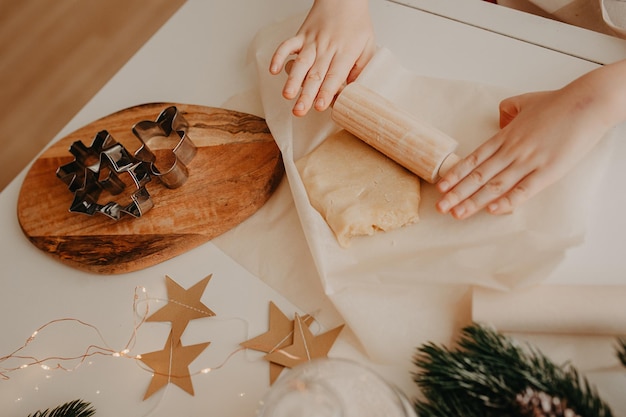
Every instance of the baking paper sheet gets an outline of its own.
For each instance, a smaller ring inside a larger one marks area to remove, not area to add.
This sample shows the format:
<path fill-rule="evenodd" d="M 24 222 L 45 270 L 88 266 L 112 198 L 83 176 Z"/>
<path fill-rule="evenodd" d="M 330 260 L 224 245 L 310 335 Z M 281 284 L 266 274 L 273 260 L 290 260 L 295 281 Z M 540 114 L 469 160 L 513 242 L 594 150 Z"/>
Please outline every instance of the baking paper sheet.
<path fill-rule="evenodd" d="M 487 322 L 504 331 L 524 333 L 593 335 L 626 335 L 626 286 L 558 285 L 545 285 L 505 292 L 483 288 L 475 288 L 472 295 L 473 307 L 472 316 L 475 321 Z"/>
<path fill-rule="evenodd" d="M 354 239 L 350 248 L 342 250 L 324 219 L 310 205 L 294 161 L 312 150 L 331 133 L 339 129 L 330 119 L 330 111 L 320 113 L 313 111 L 303 119 L 291 115 L 292 104 L 280 95 L 287 75 L 271 76 L 268 71 L 270 57 L 279 43 L 296 32 L 301 22 L 300 17 L 267 28 L 259 33 L 251 47 L 257 69 L 260 101 L 240 111 L 255 108 L 265 118 L 283 154 L 288 181 L 260 212 L 231 233 L 216 240 L 220 247 L 306 311 L 318 306 L 317 312 L 329 326 L 341 321 L 347 324 L 370 357 L 378 362 L 407 365 L 407 370 L 416 347 L 427 341 L 450 343 L 459 328 L 472 320 L 472 289 L 477 288 L 506 292 L 539 286 L 562 259 L 567 249 L 583 242 L 588 208 L 593 200 L 594 188 L 602 176 L 610 144 L 608 139 L 565 178 L 518 209 L 513 215 L 497 216 L 482 213 L 462 222 L 438 213 L 434 207 L 439 194 L 431 184 L 423 183 L 419 223 L 395 231 Z M 502 99 L 518 93 L 506 88 L 460 81 L 419 76 L 404 69 L 399 58 L 381 48 L 357 80 L 401 107 L 428 121 L 457 140 L 460 155 L 464 156 L 498 130 L 498 104 Z M 263 246 L 250 253 L 236 239 L 266 230 Z M 266 243 L 268 236 L 275 245 Z"/>

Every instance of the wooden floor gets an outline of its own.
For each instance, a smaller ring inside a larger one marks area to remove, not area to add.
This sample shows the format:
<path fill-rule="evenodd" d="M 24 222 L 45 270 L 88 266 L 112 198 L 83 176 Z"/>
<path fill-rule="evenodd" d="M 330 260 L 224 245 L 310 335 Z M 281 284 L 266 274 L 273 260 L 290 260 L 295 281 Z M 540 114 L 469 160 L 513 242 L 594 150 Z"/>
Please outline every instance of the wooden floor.
<path fill-rule="evenodd" d="M 0 191 L 4 188 L 57 133 L 186 0 L 0 0 Z"/>

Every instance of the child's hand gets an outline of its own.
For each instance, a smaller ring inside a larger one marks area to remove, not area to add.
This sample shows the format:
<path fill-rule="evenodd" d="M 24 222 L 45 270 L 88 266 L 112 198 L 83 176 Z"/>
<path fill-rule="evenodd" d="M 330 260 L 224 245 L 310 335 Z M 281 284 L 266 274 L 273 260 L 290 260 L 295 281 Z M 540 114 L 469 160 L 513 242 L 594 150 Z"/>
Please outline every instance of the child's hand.
<path fill-rule="evenodd" d="M 598 142 L 611 127 L 625 119 L 624 98 L 626 65 L 624 61 L 589 73 L 563 88 L 555 91 L 525 94 L 504 100 L 500 105 L 500 131 L 449 170 L 437 184 L 438 190 L 444 194 L 437 204 L 437 209 L 442 213 L 451 213 L 455 218 L 464 219 L 484 208 L 491 214 L 508 214 L 524 202 L 562 177 L 580 161 Z"/>
<path fill-rule="evenodd" d="M 344 83 L 353 81 L 374 54 L 375 46 L 373 30 L 369 14 L 368 0 L 316 0 L 300 29 L 295 36 L 282 42 L 273 55 L 270 66 L 270 73 L 279 74 L 290 55 L 297 55 L 291 67 L 282 93 L 285 98 L 290 100 L 298 97 L 293 109 L 294 116 L 304 116 L 312 107 L 321 112 L 329 106 Z"/>

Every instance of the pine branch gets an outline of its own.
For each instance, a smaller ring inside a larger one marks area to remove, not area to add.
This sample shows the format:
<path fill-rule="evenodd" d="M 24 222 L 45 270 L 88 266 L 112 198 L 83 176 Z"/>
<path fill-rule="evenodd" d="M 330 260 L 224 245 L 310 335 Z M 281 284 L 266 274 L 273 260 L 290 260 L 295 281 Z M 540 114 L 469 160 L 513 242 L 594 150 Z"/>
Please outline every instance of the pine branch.
<path fill-rule="evenodd" d="M 27 417 L 90 417 L 95 414 L 95 410 L 92 408 L 90 403 L 79 400 L 75 400 L 57 407 L 51 410 L 47 409 L 43 411 L 39 411 Z"/>
<path fill-rule="evenodd" d="M 571 365 L 558 366 L 536 349 L 521 345 L 497 332 L 478 325 L 474 325 L 464 328 L 457 349 L 451 350 L 429 343 L 418 348 L 414 361 L 420 371 L 413 375 L 426 400 L 416 402 L 416 413 L 421 417 L 441 417 L 460 414 L 465 417 L 514 416 L 525 417 L 531 415 L 519 401 L 529 392 L 555 399 L 555 403 L 564 404 L 575 414 L 586 417 L 613 417 L 608 405 L 601 400 L 585 378 L 581 378 L 576 369 Z"/>

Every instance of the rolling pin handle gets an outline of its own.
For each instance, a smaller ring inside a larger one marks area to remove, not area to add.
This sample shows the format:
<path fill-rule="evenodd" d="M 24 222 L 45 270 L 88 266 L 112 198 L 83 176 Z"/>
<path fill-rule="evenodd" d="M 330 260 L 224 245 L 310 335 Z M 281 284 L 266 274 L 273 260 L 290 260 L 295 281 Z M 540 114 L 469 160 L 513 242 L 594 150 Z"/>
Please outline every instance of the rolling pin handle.
<path fill-rule="evenodd" d="M 433 183 L 437 181 L 439 173 L 443 173 L 458 161 L 458 156 L 452 155 L 457 146 L 457 141 L 435 127 L 418 119 L 412 114 L 398 107 L 379 94 L 358 83 L 354 82 L 345 87 L 335 100 L 331 115 L 332 119 L 337 125 L 346 130 L 428 182 Z"/>
<path fill-rule="evenodd" d="M 449 170 L 451 168 L 455 165 L 460 161 L 460 157 L 454 153 L 451 153 L 445 158 L 439 168 L 438 173 L 439 178 L 445 175 Z"/>

